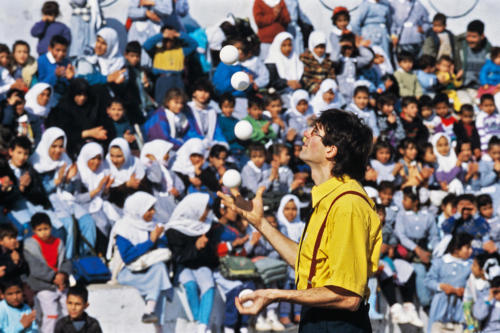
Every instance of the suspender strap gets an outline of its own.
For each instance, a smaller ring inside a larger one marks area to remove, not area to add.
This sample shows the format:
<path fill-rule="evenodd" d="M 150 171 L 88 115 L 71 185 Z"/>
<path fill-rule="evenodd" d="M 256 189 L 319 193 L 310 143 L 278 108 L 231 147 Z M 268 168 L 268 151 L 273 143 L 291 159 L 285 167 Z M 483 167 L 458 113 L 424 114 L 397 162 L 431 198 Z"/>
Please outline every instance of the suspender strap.
<path fill-rule="evenodd" d="M 326 226 L 326 222 L 330 212 L 336 201 L 345 195 L 351 194 L 358 196 L 362 198 L 370 205 L 370 203 L 366 197 L 360 193 L 355 191 L 347 191 L 342 193 L 333 200 L 322 223 L 320 228 L 318 232 L 314 247 L 308 279 L 307 288 L 308 289 L 312 288 L 312 280 L 316 272 L 317 258 L 316 260 L 317 255 L 324 231 Z"/>

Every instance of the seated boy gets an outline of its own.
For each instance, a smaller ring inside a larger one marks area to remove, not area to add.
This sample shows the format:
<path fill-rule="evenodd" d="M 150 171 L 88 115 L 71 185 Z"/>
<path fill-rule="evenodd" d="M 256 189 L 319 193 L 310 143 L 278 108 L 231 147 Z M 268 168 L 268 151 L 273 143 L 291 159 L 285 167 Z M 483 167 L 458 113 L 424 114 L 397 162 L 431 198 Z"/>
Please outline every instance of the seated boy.
<path fill-rule="evenodd" d="M 252 126 L 253 130 L 250 138 L 250 142 L 255 143 L 265 144 L 270 140 L 276 139 L 277 135 L 274 131 L 271 126 L 271 120 L 267 117 L 263 115 L 263 100 L 257 97 L 253 97 L 248 99 L 248 115 L 243 119 L 249 121 Z"/>
<path fill-rule="evenodd" d="M 414 59 L 410 52 L 402 51 L 398 56 L 398 63 L 400 67 L 394 74 L 394 78 L 395 77 L 399 86 L 399 92 L 401 97 L 411 96 L 412 97 L 419 97 L 423 94 L 423 90 L 419 82 L 416 74 L 412 71 L 414 63 Z"/>
<path fill-rule="evenodd" d="M 66 259 L 66 251 L 62 240 L 51 235 L 52 225 L 49 216 L 43 213 L 35 213 L 31 219 L 31 225 L 34 235 L 26 240 L 24 244 L 24 254 L 30 270 L 27 282 L 32 289 L 36 292 L 36 298 L 40 306 L 42 314 L 41 327 L 41 333 L 53 333 L 57 319 L 61 315 L 66 315 L 67 311 L 65 306 L 66 300 L 66 291 L 68 283 L 68 277 L 72 270 L 72 266 L 70 261 Z"/>
<path fill-rule="evenodd" d="M 88 299 L 88 289 L 83 285 L 77 285 L 68 289 L 66 302 L 68 315 L 58 320 L 56 324 L 54 333 L 101 333 L 102 331 L 98 321 L 94 318 L 90 317 L 84 310 L 89 306 Z"/>
<path fill-rule="evenodd" d="M 38 332 L 38 328 L 35 320 L 36 316 L 36 312 L 31 310 L 31 309 L 28 305 L 24 303 L 22 288 L 22 282 L 18 279 L 5 281 L 0 285 L 1 291 L 3 295 L 3 299 L 0 303 L 0 328 L 1 332 L 11 332 L 34 333 Z"/>
<path fill-rule="evenodd" d="M 106 120 L 107 122 L 105 126 L 108 134 L 108 140 L 111 140 L 117 137 L 122 137 L 126 140 L 131 144 L 135 142 L 134 129 L 125 115 L 124 103 L 118 98 L 113 98 L 109 103 L 106 112 L 108 117 Z"/>
<path fill-rule="evenodd" d="M 258 144 L 254 144 L 249 146 L 248 150 L 250 159 L 245 165 L 242 169 L 241 173 L 242 181 L 242 188 L 248 192 L 256 193 L 258 188 L 259 183 L 264 180 L 264 171 L 269 170 L 269 166 L 266 162 L 266 150 L 264 145 Z"/>
<path fill-rule="evenodd" d="M 19 250 L 19 243 L 17 239 L 18 231 L 11 223 L 0 223 L 0 283 L 18 278 L 22 275 L 28 273 L 27 265 Z"/>

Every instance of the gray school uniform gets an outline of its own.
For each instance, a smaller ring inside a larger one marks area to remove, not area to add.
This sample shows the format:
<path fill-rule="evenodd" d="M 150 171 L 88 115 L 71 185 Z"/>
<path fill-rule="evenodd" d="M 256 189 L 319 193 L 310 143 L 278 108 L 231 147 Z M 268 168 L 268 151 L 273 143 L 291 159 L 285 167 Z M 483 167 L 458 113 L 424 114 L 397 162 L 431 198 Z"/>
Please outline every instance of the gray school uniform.
<path fill-rule="evenodd" d="M 487 333 L 500 332 L 500 302 L 494 300 L 491 302 L 486 303 L 488 300 L 490 289 L 486 288 L 478 292 L 478 299 L 474 304 L 472 309 L 472 313 L 475 319 L 476 319 L 483 323 L 482 331 L 480 332 Z"/>
<path fill-rule="evenodd" d="M 423 44 L 426 34 L 418 32 L 418 26 L 422 27 L 424 32 L 428 30 L 431 26 L 429 20 L 429 13 L 419 0 L 388 0 L 392 14 L 392 19 L 391 34 L 400 37 L 399 42 L 400 45 L 416 44 Z"/>
<path fill-rule="evenodd" d="M 242 183 L 242 187 L 246 188 L 254 193 L 257 191 L 260 182 L 264 181 L 264 174 L 263 174 L 265 170 L 269 169 L 269 165 L 265 163 L 260 170 L 256 168 L 250 160 L 243 168 L 241 173 Z"/>
<path fill-rule="evenodd" d="M 424 240 L 426 240 L 427 248 L 432 249 L 438 242 L 438 232 L 434 216 L 426 210 L 421 210 L 417 212 L 404 210 L 401 210 L 396 217 L 395 232 L 401 244 L 406 248 L 412 251 Z"/>
<path fill-rule="evenodd" d="M 293 181 L 294 176 L 292 170 L 287 166 L 280 166 L 278 172 L 278 179 L 271 181 L 269 179 L 271 173 L 271 169 L 266 169 L 268 170 L 263 171 L 263 180 L 257 186 L 265 186 L 267 191 L 286 193 L 290 192 L 290 187 Z"/>

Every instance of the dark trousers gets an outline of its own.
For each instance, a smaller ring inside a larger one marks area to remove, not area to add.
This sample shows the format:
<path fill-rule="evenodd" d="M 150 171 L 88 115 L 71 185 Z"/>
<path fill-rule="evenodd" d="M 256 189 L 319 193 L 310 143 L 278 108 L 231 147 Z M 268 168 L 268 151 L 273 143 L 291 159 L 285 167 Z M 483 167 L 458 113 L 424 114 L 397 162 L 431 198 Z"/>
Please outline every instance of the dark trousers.
<path fill-rule="evenodd" d="M 299 333 L 361 333 L 370 333 L 372 330 L 368 314 L 369 306 L 363 303 L 358 310 L 353 312 L 345 310 L 329 309 L 315 308 L 302 306 L 301 320 L 299 328 Z"/>

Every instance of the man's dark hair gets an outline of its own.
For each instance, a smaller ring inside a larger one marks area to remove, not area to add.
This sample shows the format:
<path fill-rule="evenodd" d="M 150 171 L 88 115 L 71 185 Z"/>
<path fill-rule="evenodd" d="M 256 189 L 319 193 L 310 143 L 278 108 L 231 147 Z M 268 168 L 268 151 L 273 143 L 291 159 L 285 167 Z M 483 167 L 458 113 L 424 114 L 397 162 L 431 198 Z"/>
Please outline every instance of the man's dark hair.
<path fill-rule="evenodd" d="M 437 13 L 433 18 L 432 22 L 435 23 L 439 23 L 445 26 L 446 26 L 446 19 L 447 21 L 446 15 L 445 15 L 442 13 Z"/>
<path fill-rule="evenodd" d="M 483 94 L 480 98 L 480 104 L 482 104 L 485 102 L 483 101 L 489 100 L 494 102 L 494 97 L 493 95 L 488 93 L 489 94 Z"/>
<path fill-rule="evenodd" d="M 478 196 L 477 197 L 476 199 L 478 208 L 484 207 L 485 206 L 493 204 L 491 196 L 488 194 L 482 194 Z"/>
<path fill-rule="evenodd" d="M 88 291 L 86 287 L 82 284 L 78 284 L 74 286 L 69 288 L 68 291 L 67 296 L 71 295 L 79 297 L 82 299 L 84 304 L 86 304 L 88 301 Z"/>
<path fill-rule="evenodd" d="M 51 38 L 50 43 L 50 47 L 53 48 L 57 45 L 59 44 L 67 47 L 69 46 L 69 42 L 67 39 L 60 35 L 55 35 Z"/>
<path fill-rule="evenodd" d="M 46 1 L 43 5 L 41 11 L 43 15 L 45 15 L 57 17 L 60 15 L 60 11 L 58 3 L 55 1 Z"/>
<path fill-rule="evenodd" d="M 5 237 L 10 237 L 14 238 L 17 237 L 18 233 L 18 231 L 16 227 L 13 224 L 9 223 L 0 223 L 0 240 L 1 240 Z"/>
<path fill-rule="evenodd" d="M 483 35 L 484 33 L 484 23 L 480 20 L 474 20 L 470 22 L 467 27 L 467 32 L 474 32 L 480 34 L 478 35 Z"/>
<path fill-rule="evenodd" d="M 13 150 L 17 147 L 19 147 L 28 151 L 29 153 L 31 150 L 31 141 L 25 136 L 16 136 L 18 137 L 14 137 L 9 146 L 9 148 Z"/>
<path fill-rule="evenodd" d="M 40 225 L 45 224 L 52 226 L 50 218 L 47 214 L 40 212 L 35 214 L 31 217 L 30 225 L 33 230 Z"/>
<path fill-rule="evenodd" d="M 337 153 L 334 159 L 334 165 L 331 172 L 333 176 L 340 177 L 347 175 L 354 179 L 361 181 L 364 177 L 366 168 L 372 147 L 373 137 L 371 128 L 366 125 L 354 114 L 336 109 L 331 109 L 321 113 L 320 117 L 316 121 L 323 129 L 325 133 L 322 141 L 325 146 L 337 146 Z"/>
<path fill-rule="evenodd" d="M 406 51 L 401 51 L 397 56 L 398 63 L 406 60 L 409 61 L 414 62 L 414 57 L 410 52 Z"/>
<path fill-rule="evenodd" d="M 126 44 L 125 53 L 125 54 L 130 53 L 134 53 L 140 55 L 141 55 L 141 49 L 142 51 L 141 44 L 137 41 L 131 41 Z"/>

